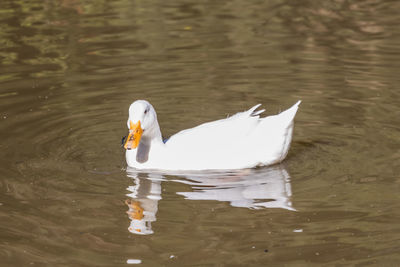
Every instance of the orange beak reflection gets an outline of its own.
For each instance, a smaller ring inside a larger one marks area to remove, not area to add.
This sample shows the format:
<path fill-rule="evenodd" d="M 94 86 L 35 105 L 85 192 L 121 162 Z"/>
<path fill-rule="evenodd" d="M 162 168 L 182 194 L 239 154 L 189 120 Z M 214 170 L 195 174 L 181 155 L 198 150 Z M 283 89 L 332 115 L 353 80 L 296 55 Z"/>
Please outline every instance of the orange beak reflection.
<path fill-rule="evenodd" d="M 143 131 L 141 127 L 140 121 L 138 121 L 135 125 L 131 120 L 130 122 L 130 127 L 129 134 L 126 141 L 124 145 L 124 148 L 128 150 L 137 148 L 138 145 L 140 141 Z"/>

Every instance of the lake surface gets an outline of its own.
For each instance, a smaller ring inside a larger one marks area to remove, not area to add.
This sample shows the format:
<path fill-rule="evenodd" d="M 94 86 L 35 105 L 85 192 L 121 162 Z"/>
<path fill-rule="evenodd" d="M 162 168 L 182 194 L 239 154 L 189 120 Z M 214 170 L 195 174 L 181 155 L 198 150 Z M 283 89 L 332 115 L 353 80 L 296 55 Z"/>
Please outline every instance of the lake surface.
<path fill-rule="evenodd" d="M 95 1 L 71 0 L 43 1 L 2 0 L 0 9 L 0 266 L 124 266 L 135 264 L 146 266 L 398 266 L 400 261 L 400 29 L 399 1 L 197 1 Z M 136 99 L 148 99 L 156 109 L 163 135 L 167 137 L 183 129 L 231 115 L 261 102 L 268 115 L 283 111 L 299 100 L 303 101 L 296 117 L 293 141 L 287 158 L 281 165 L 228 172 L 201 172 L 189 174 L 142 173 L 127 169 L 120 138 L 127 134 L 126 123 L 128 106 Z"/>

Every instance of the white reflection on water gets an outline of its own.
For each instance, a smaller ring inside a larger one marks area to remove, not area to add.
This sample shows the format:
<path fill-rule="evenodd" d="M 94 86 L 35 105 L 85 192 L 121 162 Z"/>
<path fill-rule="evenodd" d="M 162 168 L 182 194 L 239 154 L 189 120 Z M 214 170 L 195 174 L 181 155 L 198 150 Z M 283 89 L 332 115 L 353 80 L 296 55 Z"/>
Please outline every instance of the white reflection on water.
<path fill-rule="evenodd" d="M 281 166 L 273 166 L 275 167 L 256 169 L 248 169 L 226 173 L 215 173 L 191 175 L 186 177 L 186 180 L 173 180 L 175 181 L 191 185 L 192 192 L 178 192 L 176 193 L 183 196 L 187 199 L 196 200 L 213 200 L 230 202 L 230 205 L 234 207 L 242 207 L 255 209 L 266 208 L 280 208 L 290 210 L 295 210 L 292 206 L 290 198 L 292 194 L 291 189 L 289 173 Z"/>
<path fill-rule="evenodd" d="M 160 173 L 142 173 L 130 168 L 128 170 L 128 176 L 134 179 L 135 185 L 130 186 L 126 189 L 132 193 L 126 195 L 131 198 L 125 201 L 129 209 L 127 213 L 131 222 L 128 229 L 131 233 L 143 235 L 153 234 L 151 223 L 156 221 L 156 214 L 158 210 L 158 202 L 161 198 L 161 181 L 172 181 L 189 185 L 192 191 L 188 192 L 177 192 L 177 194 L 191 200 L 213 200 L 229 202 L 231 206 L 255 209 L 268 208 L 280 208 L 294 211 L 291 200 L 292 191 L 291 193 L 290 175 L 283 166 L 280 165 L 269 168 L 249 169 L 226 172 L 198 172 L 189 174 L 177 173 L 173 174 L 175 179 L 166 179 L 164 175 Z"/>
<path fill-rule="evenodd" d="M 125 201 L 129 209 L 127 213 L 131 222 L 128 229 L 131 233 L 143 235 L 153 234 L 151 223 L 156 221 L 156 214 L 158 210 L 158 202 L 161 198 L 161 186 L 162 176 L 157 174 L 148 174 L 146 175 L 141 173 L 129 172 L 128 176 L 134 179 L 135 185 L 130 186 L 126 189 L 132 193 L 126 195 L 131 198 Z"/>

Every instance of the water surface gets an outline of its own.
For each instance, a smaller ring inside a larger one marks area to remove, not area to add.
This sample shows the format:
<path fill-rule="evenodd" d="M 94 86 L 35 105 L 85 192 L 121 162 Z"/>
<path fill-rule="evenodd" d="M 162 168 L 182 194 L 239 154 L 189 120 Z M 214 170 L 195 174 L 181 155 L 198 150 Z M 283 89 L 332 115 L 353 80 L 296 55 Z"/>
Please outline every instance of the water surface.
<path fill-rule="evenodd" d="M 399 2 L 395 1 L 205 1 L 97 1 L 93 3 L 78 0 L 26 1 L 4 0 L 0 7 L 0 259 L 1 266 L 122 266 L 139 263 L 146 266 L 173 265 L 262 266 L 359 265 L 396 266 L 400 260 L 399 196 L 400 178 L 399 74 L 400 60 Z M 303 101 L 296 117 L 293 143 L 287 159 L 278 166 L 230 172 L 211 172 L 188 174 L 142 173 L 127 170 L 120 141 L 126 133 L 127 108 L 135 99 L 148 99 L 157 110 L 164 137 L 203 122 L 219 119 L 262 103 L 268 114 L 275 114 L 289 107 L 299 99 Z"/>

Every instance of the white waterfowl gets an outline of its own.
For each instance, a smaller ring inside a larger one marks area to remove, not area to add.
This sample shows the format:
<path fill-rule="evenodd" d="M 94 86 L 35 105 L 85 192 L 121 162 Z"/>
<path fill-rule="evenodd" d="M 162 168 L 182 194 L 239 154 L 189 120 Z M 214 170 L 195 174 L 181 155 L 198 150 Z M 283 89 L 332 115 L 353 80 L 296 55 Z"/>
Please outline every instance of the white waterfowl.
<path fill-rule="evenodd" d="M 179 171 L 184 170 L 198 170 L 237 169 L 271 165 L 283 161 L 287 154 L 291 143 L 293 128 L 293 121 L 299 105 L 302 101 L 299 101 L 289 109 L 279 114 L 262 118 L 258 116 L 265 110 L 255 110 L 261 105 L 259 104 L 246 111 L 240 112 L 228 118 L 202 124 L 196 127 L 181 131 L 171 137 L 164 143 L 162 137 L 155 110 L 151 104 L 144 100 L 137 100 L 129 107 L 129 117 L 127 123 L 129 130 L 129 135 L 124 145 L 126 152 L 126 159 L 128 166 L 138 169 L 150 169 Z"/>

